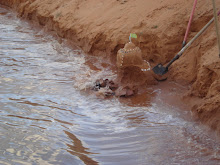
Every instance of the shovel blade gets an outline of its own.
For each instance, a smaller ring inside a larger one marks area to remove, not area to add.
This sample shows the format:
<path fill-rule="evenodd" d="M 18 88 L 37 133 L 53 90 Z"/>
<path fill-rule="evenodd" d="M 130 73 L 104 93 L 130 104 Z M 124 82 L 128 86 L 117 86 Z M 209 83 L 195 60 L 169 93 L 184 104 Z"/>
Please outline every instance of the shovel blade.
<path fill-rule="evenodd" d="M 154 73 L 159 75 L 163 75 L 167 73 L 168 72 L 168 68 L 167 67 L 163 67 L 162 64 L 159 64 L 153 68 Z"/>

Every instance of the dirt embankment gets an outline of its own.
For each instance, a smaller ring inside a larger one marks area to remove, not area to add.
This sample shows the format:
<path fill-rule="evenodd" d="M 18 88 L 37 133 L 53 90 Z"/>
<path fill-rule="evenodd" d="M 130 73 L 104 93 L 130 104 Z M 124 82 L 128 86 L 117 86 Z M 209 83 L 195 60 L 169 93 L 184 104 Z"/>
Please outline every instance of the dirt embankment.
<path fill-rule="evenodd" d="M 193 3 L 191 0 L 124 0 L 36 0 L 0 0 L 0 4 L 6 5 L 15 9 L 21 17 L 37 22 L 49 30 L 56 32 L 58 36 L 66 38 L 78 45 L 87 53 L 97 56 L 104 56 L 115 62 L 117 51 L 125 45 L 128 41 L 128 37 L 130 33 L 135 33 L 139 36 L 136 42 L 143 52 L 143 58 L 154 65 L 160 62 L 164 64 L 174 57 L 181 47 L 184 34 Z M 170 67 L 169 75 L 169 79 L 176 81 L 183 84 L 192 84 L 191 88 L 187 94 L 185 94 L 185 98 L 192 106 L 193 111 L 201 120 L 220 132 L 220 59 L 218 56 L 217 42 L 214 25 L 213 23 L 206 32 L 185 52 L 183 56 Z M 212 17 L 212 6 L 211 1 L 199 1 L 196 10 L 189 38 L 192 38 Z M 217 5 L 220 6 L 220 1 Z"/>

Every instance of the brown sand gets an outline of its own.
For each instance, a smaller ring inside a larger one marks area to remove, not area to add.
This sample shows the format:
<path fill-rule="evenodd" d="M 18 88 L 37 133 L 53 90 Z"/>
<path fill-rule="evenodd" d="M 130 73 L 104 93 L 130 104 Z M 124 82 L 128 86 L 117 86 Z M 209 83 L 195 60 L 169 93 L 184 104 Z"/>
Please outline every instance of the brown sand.
<path fill-rule="evenodd" d="M 155 65 L 159 62 L 163 64 L 167 62 L 174 57 L 176 53 L 180 50 L 184 34 L 193 3 L 193 0 L 111 0 L 20 0 L 0 0 L 0 4 L 6 5 L 15 9 L 21 17 L 37 22 L 48 30 L 56 32 L 58 36 L 66 38 L 81 47 L 86 53 L 98 56 L 104 56 L 109 58 L 112 62 L 116 63 L 116 54 L 119 49 L 124 47 L 124 44 L 128 42 L 128 37 L 130 33 L 136 33 L 139 37 L 135 42 L 142 50 L 144 60 L 150 61 L 151 65 Z M 182 84 L 192 84 L 191 88 L 185 96 L 185 100 L 191 104 L 193 112 L 204 122 L 220 132 L 220 79 L 220 59 L 218 56 L 217 42 L 214 25 L 213 23 L 206 32 L 186 51 L 182 57 L 171 66 L 168 75 L 169 78 Z M 211 1 L 199 1 L 198 3 L 189 38 L 191 38 L 213 17 Z M 220 6 L 219 1 L 216 6 Z"/>

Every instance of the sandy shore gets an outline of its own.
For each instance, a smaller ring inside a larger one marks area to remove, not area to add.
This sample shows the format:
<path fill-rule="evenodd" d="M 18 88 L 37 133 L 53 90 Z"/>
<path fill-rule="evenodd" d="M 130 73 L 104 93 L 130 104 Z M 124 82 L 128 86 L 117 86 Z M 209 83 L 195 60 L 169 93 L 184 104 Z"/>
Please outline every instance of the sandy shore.
<path fill-rule="evenodd" d="M 0 4 L 8 6 L 16 10 L 19 16 L 40 24 L 50 31 L 56 32 L 58 36 L 68 39 L 83 49 L 87 53 L 96 56 L 105 56 L 115 64 L 117 51 L 121 48 L 128 42 L 129 33 L 135 33 L 139 36 L 135 42 L 142 50 L 144 59 L 150 62 L 153 67 L 158 63 L 164 64 L 171 60 L 181 48 L 185 30 L 192 7 L 193 1 L 189 0 L 132 0 L 74 0 L 0 0 Z M 171 66 L 168 75 L 169 79 L 178 83 L 191 86 L 187 93 L 185 93 L 184 100 L 188 102 L 192 107 L 192 111 L 204 122 L 220 133 L 220 59 L 218 56 L 217 40 L 214 25 L 213 23 L 203 35 L 196 40 L 180 59 Z M 212 5 L 211 1 L 199 1 L 196 10 L 189 38 L 190 40 L 213 16 Z M 220 1 L 217 5 L 220 6 Z"/>

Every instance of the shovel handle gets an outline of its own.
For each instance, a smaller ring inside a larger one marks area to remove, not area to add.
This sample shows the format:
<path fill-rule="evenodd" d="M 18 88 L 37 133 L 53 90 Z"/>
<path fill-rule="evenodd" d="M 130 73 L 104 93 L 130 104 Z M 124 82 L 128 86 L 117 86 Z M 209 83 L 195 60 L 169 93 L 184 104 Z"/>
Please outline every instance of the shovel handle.
<path fill-rule="evenodd" d="M 179 59 L 180 55 L 178 54 L 167 64 L 166 68 L 168 71 L 169 66 L 175 61 L 178 59 Z"/>
<path fill-rule="evenodd" d="M 214 18 L 212 18 L 198 33 L 193 37 L 194 38 L 190 40 L 178 53 L 179 56 L 181 56 L 186 49 L 201 35 L 211 24 L 214 20 Z"/>
<path fill-rule="evenodd" d="M 187 48 L 201 35 L 211 24 L 214 20 L 214 16 L 199 32 L 183 47 L 171 61 L 167 64 L 166 68 L 168 69 L 169 66 L 180 57 Z M 220 15 L 220 11 L 219 9 L 218 15 Z"/>
<path fill-rule="evenodd" d="M 202 34 L 210 25 L 214 20 L 214 16 L 199 32 L 193 37 L 194 38 L 190 40 L 177 54 L 167 65 L 165 68 L 166 68 L 166 72 L 167 72 L 169 67 L 172 63 L 178 59 L 179 59 L 179 58 L 188 47 Z M 220 15 L 220 9 L 218 12 L 218 15 Z"/>
<path fill-rule="evenodd" d="M 210 25 L 214 20 L 214 16 L 199 32 L 183 47 L 178 53 L 179 56 L 181 56 L 186 49 L 201 35 Z M 220 14 L 220 10 L 219 10 L 217 15 L 219 16 Z"/>

